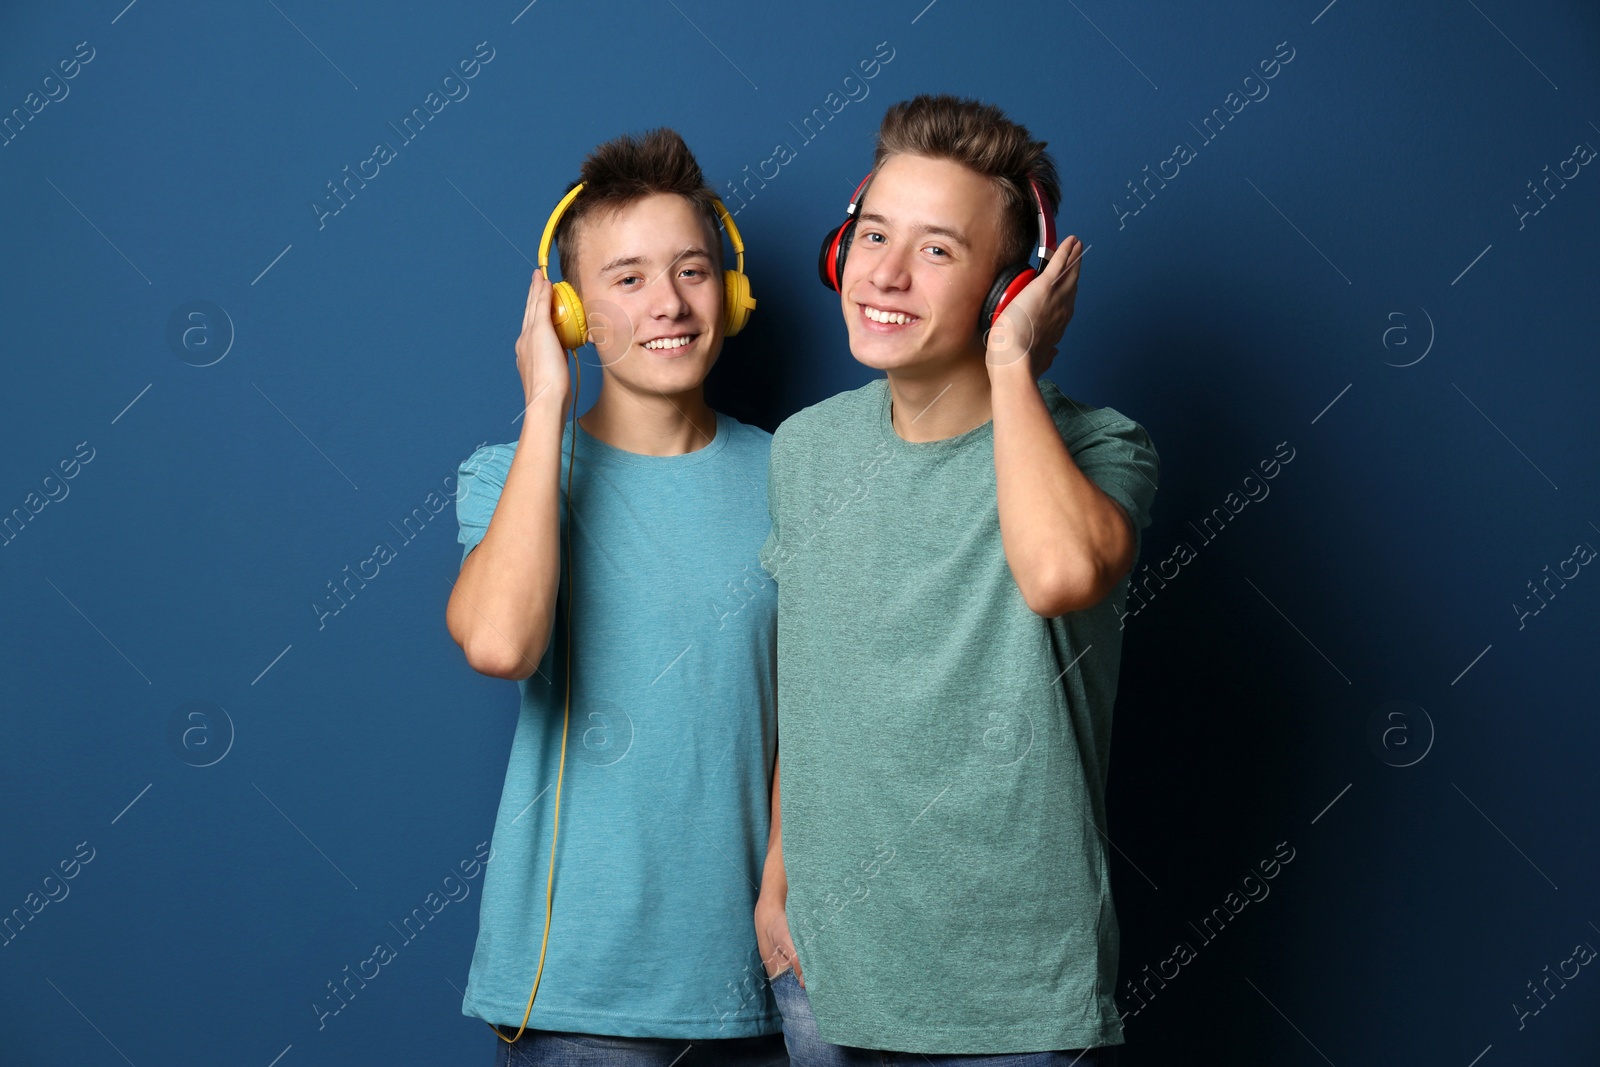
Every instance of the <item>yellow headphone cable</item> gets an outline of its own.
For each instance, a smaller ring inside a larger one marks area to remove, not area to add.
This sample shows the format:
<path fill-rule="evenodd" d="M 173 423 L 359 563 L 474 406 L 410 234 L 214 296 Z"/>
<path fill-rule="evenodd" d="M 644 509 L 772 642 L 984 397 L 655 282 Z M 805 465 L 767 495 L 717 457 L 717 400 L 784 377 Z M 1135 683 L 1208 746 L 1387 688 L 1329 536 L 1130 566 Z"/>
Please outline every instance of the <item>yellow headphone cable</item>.
<path fill-rule="evenodd" d="M 524 1018 L 515 1036 L 507 1039 L 496 1024 L 488 1023 L 498 1038 L 508 1044 L 515 1043 L 526 1029 L 544 966 L 553 907 L 553 878 L 559 822 L 561 791 L 570 716 L 571 690 L 571 624 L 573 593 L 571 573 L 571 486 L 578 426 L 576 410 L 581 382 L 581 361 L 574 350 L 569 350 L 576 374 L 572 395 L 571 436 L 567 476 L 567 504 L 565 524 L 567 546 L 565 566 L 567 581 L 566 627 L 566 693 L 560 761 L 555 792 L 554 817 L 547 883 L 545 924 L 537 968 Z"/>

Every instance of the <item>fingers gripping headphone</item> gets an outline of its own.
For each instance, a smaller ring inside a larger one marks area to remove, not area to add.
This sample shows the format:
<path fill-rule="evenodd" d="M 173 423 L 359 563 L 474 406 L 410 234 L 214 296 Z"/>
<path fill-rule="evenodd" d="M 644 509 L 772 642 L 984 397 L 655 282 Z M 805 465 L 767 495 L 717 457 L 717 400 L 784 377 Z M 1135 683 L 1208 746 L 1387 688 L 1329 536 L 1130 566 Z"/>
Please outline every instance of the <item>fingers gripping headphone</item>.
<path fill-rule="evenodd" d="M 743 272 L 744 248 L 738 229 L 720 199 L 713 198 L 714 207 L 736 255 L 736 269 L 724 271 L 723 336 L 734 336 L 745 326 L 756 303 L 751 294 L 749 279 Z M 553 284 L 552 315 L 561 345 L 570 351 L 581 347 L 588 338 L 589 323 L 580 297 L 568 280 Z M 584 187 L 581 182 L 572 188 L 558 204 L 546 224 L 539 248 L 538 266 L 548 279 L 549 253 L 557 226 L 564 212 Z"/>
<path fill-rule="evenodd" d="M 825 236 L 820 249 L 818 267 L 822 283 L 831 290 L 840 291 L 846 257 L 854 238 L 858 218 L 856 212 L 873 175 L 869 173 L 856 188 L 847 209 L 848 219 Z M 1039 272 L 1024 261 L 1003 267 L 996 278 L 984 302 L 979 321 L 983 329 L 988 329 L 1006 307 Z M 1032 191 L 1037 215 L 1038 235 L 1037 253 L 1041 269 L 1056 247 L 1055 221 L 1042 190 L 1036 181 L 1030 178 L 1028 183 Z"/>

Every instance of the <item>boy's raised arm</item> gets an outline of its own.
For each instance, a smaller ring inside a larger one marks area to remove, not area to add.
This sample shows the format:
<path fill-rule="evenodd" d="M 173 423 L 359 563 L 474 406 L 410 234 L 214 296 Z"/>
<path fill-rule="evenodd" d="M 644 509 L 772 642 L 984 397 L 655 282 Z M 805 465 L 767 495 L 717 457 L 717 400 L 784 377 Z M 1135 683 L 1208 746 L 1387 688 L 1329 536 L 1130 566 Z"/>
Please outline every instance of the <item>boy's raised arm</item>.
<path fill-rule="evenodd" d="M 517 364 L 524 386 L 526 404 L 521 434 L 498 501 L 483 539 L 465 558 L 447 608 L 447 627 L 475 671 L 499 678 L 522 679 L 532 676 L 551 641 L 560 567 L 559 492 L 563 419 L 570 392 L 565 352 L 561 349 L 550 315 L 551 282 L 536 269 L 530 287 L 522 331 L 516 344 Z"/>

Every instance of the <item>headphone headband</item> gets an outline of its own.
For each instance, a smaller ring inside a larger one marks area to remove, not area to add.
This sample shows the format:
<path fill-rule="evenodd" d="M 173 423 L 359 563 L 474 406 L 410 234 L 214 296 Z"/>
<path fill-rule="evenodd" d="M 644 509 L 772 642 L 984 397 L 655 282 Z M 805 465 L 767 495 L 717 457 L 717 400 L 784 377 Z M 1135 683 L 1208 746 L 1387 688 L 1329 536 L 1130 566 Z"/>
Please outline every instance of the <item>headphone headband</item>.
<path fill-rule="evenodd" d="M 1040 242 L 1037 253 L 1042 265 L 1052 255 L 1056 247 L 1057 240 L 1054 216 L 1047 208 L 1045 196 L 1037 181 L 1030 177 L 1029 185 L 1033 193 L 1037 212 Z"/>
<path fill-rule="evenodd" d="M 713 205 L 734 250 L 736 257 L 736 271 L 742 274 L 744 261 L 744 246 L 739 232 L 731 215 L 722 203 L 719 198 L 713 197 Z"/>
<path fill-rule="evenodd" d="M 549 218 L 542 235 L 538 253 L 538 267 L 548 278 L 548 266 L 549 252 L 558 223 L 567 208 L 583 188 L 585 183 L 579 182 L 560 201 Z"/>
<path fill-rule="evenodd" d="M 869 172 L 858 185 L 852 195 L 847 210 L 847 215 L 854 216 L 861 198 L 865 189 L 870 182 L 875 172 Z"/>

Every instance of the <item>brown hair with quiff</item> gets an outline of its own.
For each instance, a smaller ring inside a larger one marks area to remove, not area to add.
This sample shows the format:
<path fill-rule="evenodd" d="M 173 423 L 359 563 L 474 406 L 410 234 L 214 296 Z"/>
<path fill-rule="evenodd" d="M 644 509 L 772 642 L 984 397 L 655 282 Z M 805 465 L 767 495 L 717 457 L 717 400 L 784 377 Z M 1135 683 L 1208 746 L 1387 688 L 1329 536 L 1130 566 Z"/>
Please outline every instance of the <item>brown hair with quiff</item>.
<path fill-rule="evenodd" d="M 578 266 L 575 228 L 581 221 L 612 215 L 629 204 L 654 194 L 678 194 L 704 215 L 709 225 L 712 246 L 709 250 L 720 268 L 722 257 L 715 192 L 707 183 L 692 151 L 676 131 L 663 126 L 638 136 L 624 134 L 595 147 L 583 161 L 579 178 L 565 188 L 568 193 L 581 182 L 585 187 L 563 214 L 554 235 L 562 277 L 576 287 Z"/>
<path fill-rule="evenodd" d="M 1003 226 L 998 267 L 1027 261 L 1038 239 L 1037 212 L 1028 179 L 1038 182 L 1052 215 L 1059 206 L 1060 186 L 1054 160 L 1046 150 L 1047 141 L 1035 140 L 1025 127 L 1007 118 L 997 106 L 946 94 L 925 94 L 891 105 L 881 123 L 874 160 L 874 172 L 892 155 L 908 154 L 956 162 L 990 179 L 1001 195 Z"/>

